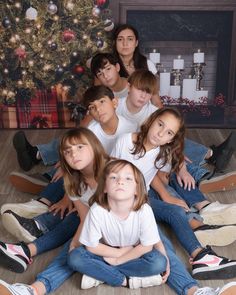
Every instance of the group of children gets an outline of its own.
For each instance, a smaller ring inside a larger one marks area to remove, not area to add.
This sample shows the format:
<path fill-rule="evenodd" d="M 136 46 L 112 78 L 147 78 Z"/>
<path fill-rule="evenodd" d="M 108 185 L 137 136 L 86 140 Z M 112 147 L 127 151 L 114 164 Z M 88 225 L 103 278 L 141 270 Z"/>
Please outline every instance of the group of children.
<path fill-rule="evenodd" d="M 0 265 L 17 272 L 25 271 L 34 256 L 64 244 L 63 249 L 45 270 L 39 274 L 32 285 L 16 284 L 11 285 L 0 280 L 0 294 L 46 294 L 54 291 L 75 272 L 83 274 L 80 288 L 86 289 L 105 283 L 114 286 L 126 286 L 133 289 L 141 287 L 155 286 L 166 282 L 177 294 L 192 295 L 229 295 L 236 291 L 236 283 L 232 282 L 218 291 L 208 287 L 199 288 L 195 279 L 228 279 L 236 276 L 236 261 L 218 255 L 206 244 L 219 245 L 231 244 L 236 238 L 235 234 L 236 204 L 222 204 L 218 202 L 210 203 L 199 190 L 196 184 L 207 172 L 201 165 L 211 154 L 206 156 L 208 149 L 196 144 L 196 149 L 201 152 L 197 162 L 184 162 L 184 155 L 194 159 L 194 151 L 186 148 L 193 145 L 185 139 L 185 130 L 183 118 L 175 108 L 158 108 L 150 102 L 152 98 L 157 102 L 158 92 L 156 77 L 146 69 L 133 71 L 127 81 L 118 74 L 121 68 L 114 55 L 108 54 L 98 54 L 92 60 L 91 69 L 97 79 L 103 85 L 90 87 L 84 94 L 84 102 L 89 114 L 84 122 L 92 120 L 88 126 L 67 131 L 60 141 L 56 140 L 46 145 L 31 146 L 23 132 L 16 134 L 14 144 L 17 151 L 19 163 L 24 169 L 42 159 L 45 164 L 60 161 L 59 171 L 48 174 L 48 179 L 53 175 L 53 180 L 40 193 L 38 200 L 28 204 L 6 204 L 1 207 L 2 221 L 7 230 L 24 242 L 13 244 L 0 242 Z M 170 242 L 157 226 L 156 221 L 170 224 L 181 244 L 191 257 L 192 277 L 187 271 L 181 260 L 177 257 Z M 12 174 L 13 185 L 26 192 L 30 179 L 18 174 Z M 117 42 L 121 42 L 124 38 L 128 37 L 137 43 L 135 35 L 130 37 L 132 30 L 126 27 L 118 34 Z M 49 206 L 55 212 L 48 212 Z M 125 30 L 125 35 L 118 35 Z M 133 62 L 128 68 L 132 70 Z"/>

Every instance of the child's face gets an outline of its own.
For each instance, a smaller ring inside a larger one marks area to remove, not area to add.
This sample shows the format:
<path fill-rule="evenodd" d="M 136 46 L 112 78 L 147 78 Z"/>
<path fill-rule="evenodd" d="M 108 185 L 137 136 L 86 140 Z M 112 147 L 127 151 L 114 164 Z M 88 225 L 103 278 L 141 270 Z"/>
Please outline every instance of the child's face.
<path fill-rule="evenodd" d="M 110 121 L 115 114 L 115 109 L 117 105 L 117 99 L 115 99 L 115 98 L 111 100 L 108 96 L 105 96 L 100 99 L 94 101 L 90 103 L 88 108 L 89 112 L 89 113 L 93 118 L 93 119 L 102 124 L 105 124 Z"/>
<path fill-rule="evenodd" d="M 179 130 L 180 124 L 179 120 L 172 114 L 167 112 L 158 117 L 153 123 L 149 129 L 147 136 L 147 144 L 151 146 L 156 147 L 164 145 L 171 142 Z"/>
<path fill-rule="evenodd" d="M 99 70 L 96 76 L 101 83 L 103 85 L 107 87 L 113 89 L 111 88 L 115 87 L 120 77 L 119 73 L 120 69 L 120 67 L 118 63 L 115 65 L 112 64 L 108 61 L 103 68 Z"/>
<path fill-rule="evenodd" d="M 92 148 L 88 141 L 87 142 L 86 138 L 82 138 L 80 142 L 73 144 L 66 142 L 66 147 L 64 151 L 63 150 L 64 157 L 66 161 L 71 168 L 75 170 L 79 170 L 81 171 L 89 167 L 93 166 L 94 157 L 94 153 Z"/>
<path fill-rule="evenodd" d="M 129 29 L 124 29 L 126 30 L 121 31 L 117 37 L 116 42 L 116 48 L 119 55 L 124 56 L 133 56 L 134 51 L 138 44 L 138 42 L 135 36 L 133 31 Z"/>
<path fill-rule="evenodd" d="M 107 193 L 108 197 L 108 202 L 111 201 L 125 201 L 134 199 L 134 197 L 136 193 L 136 189 L 137 185 L 135 179 L 134 173 L 132 167 L 128 165 L 123 166 L 120 170 L 111 172 L 107 177 L 106 180 L 105 186 L 104 193 Z"/>
<path fill-rule="evenodd" d="M 140 108 L 140 109 L 147 104 L 150 100 L 152 96 L 153 95 L 145 91 L 137 89 L 136 87 L 132 86 L 130 86 L 129 93 L 127 98 L 133 107 L 134 106 L 136 108 Z"/>

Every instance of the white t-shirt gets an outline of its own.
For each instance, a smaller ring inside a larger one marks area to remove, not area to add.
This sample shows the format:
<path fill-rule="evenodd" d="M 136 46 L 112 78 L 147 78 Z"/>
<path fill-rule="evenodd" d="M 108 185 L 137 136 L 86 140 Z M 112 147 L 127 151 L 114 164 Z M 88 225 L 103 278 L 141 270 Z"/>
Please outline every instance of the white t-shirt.
<path fill-rule="evenodd" d="M 146 152 L 144 156 L 139 158 L 139 157 L 140 156 L 131 154 L 134 145 L 132 141 L 132 133 L 127 133 L 129 134 L 124 134 L 120 136 L 117 140 L 115 145 L 111 153 L 111 156 L 114 157 L 126 160 L 134 164 L 143 174 L 145 179 L 147 190 L 148 192 L 150 184 L 156 174 L 158 170 L 155 166 L 154 163 L 156 158 L 160 151 L 160 148 L 158 147 L 147 152 Z M 157 163 L 157 167 L 161 167 L 162 163 L 161 159 Z"/>
<path fill-rule="evenodd" d="M 103 243 L 113 247 L 119 247 L 134 246 L 140 244 L 144 246 L 154 245 L 160 241 L 160 238 L 157 226 L 152 209 L 148 204 L 144 204 L 138 211 L 131 211 L 128 217 L 124 220 L 119 219 L 113 212 L 103 208 L 96 203 L 94 203 L 91 207 L 86 217 L 79 240 L 83 245 L 91 247 L 96 247 L 100 241 Z"/>
<path fill-rule="evenodd" d="M 90 187 L 87 187 L 87 190 L 83 190 L 82 193 L 81 197 L 79 196 L 69 196 L 69 197 L 72 201 L 76 201 L 79 200 L 86 205 L 88 205 L 88 202 L 91 196 L 95 193 L 95 189 L 91 189 Z"/>
<path fill-rule="evenodd" d="M 106 134 L 101 127 L 100 123 L 94 120 L 88 125 L 88 129 L 89 129 L 95 134 L 102 144 L 107 153 L 110 154 L 112 150 L 117 138 L 122 134 L 137 131 L 138 127 L 137 123 L 135 122 L 131 122 L 123 117 L 122 116 L 118 116 L 119 122 L 118 121 L 118 126 L 116 131 L 115 134 L 111 135 Z"/>
<path fill-rule="evenodd" d="M 122 116 L 124 117 L 131 122 L 137 123 L 139 127 L 140 127 L 145 120 L 155 111 L 158 109 L 157 107 L 153 105 L 150 101 L 144 106 L 143 107 L 139 112 L 134 114 L 129 111 L 127 107 L 126 100 L 127 98 L 123 99 L 119 99 L 118 108 L 117 106 L 116 112 L 117 114 Z"/>
<path fill-rule="evenodd" d="M 128 92 L 129 90 L 128 86 L 122 90 L 118 92 L 113 91 L 114 96 L 118 98 L 119 99 L 124 99 L 128 96 Z"/>

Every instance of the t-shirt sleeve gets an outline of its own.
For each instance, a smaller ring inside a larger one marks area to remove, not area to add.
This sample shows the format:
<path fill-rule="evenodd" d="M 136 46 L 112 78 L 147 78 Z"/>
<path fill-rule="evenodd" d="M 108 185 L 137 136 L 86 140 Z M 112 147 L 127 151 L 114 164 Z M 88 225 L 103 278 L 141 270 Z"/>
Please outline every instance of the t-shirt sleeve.
<path fill-rule="evenodd" d="M 98 210 L 94 210 L 94 209 L 95 208 L 91 207 L 85 219 L 84 223 L 80 236 L 79 241 L 84 245 L 90 247 L 96 247 L 99 243 L 99 242 L 102 237 L 101 229 L 100 227 L 99 218 Z"/>
<path fill-rule="evenodd" d="M 140 219 L 141 217 L 141 222 L 140 239 L 140 243 L 144 246 L 148 246 L 153 245 L 159 242 L 160 240 L 159 232 L 158 229 L 157 225 L 153 212 L 151 208 L 148 204 L 146 204 L 139 210 L 141 210 L 140 215 L 141 213 Z"/>

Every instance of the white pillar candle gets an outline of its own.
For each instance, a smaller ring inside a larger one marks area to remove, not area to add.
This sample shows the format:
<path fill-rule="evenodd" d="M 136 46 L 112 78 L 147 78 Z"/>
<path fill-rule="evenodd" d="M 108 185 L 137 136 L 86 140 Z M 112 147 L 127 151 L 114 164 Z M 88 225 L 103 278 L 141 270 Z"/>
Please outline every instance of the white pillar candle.
<path fill-rule="evenodd" d="M 183 69 L 184 67 L 184 59 L 181 59 L 181 56 L 178 56 L 178 59 L 174 59 L 173 62 L 173 69 Z"/>
<path fill-rule="evenodd" d="M 199 51 L 196 53 L 194 53 L 194 57 L 193 62 L 196 63 L 204 63 L 204 53 Z"/>
<path fill-rule="evenodd" d="M 152 62 L 156 64 L 159 63 L 160 63 L 160 53 L 157 53 L 155 49 L 154 48 L 153 52 L 149 53 L 149 57 Z"/>
<path fill-rule="evenodd" d="M 206 90 L 196 90 L 195 95 L 195 101 L 199 102 L 199 99 L 202 97 L 204 97 L 208 98 L 208 91 Z"/>
<path fill-rule="evenodd" d="M 196 83 L 196 79 L 192 79 L 188 78 L 190 79 L 183 79 L 183 89 L 182 98 L 186 98 L 190 100 L 194 100 L 195 99 Z"/>
<path fill-rule="evenodd" d="M 174 99 L 179 99 L 180 97 L 180 85 L 172 85 L 171 87 L 170 85 L 169 96 L 172 97 Z"/>
<path fill-rule="evenodd" d="M 160 73 L 160 96 L 167 96 L 169 92 L 170 84 L 170 73 L 168 72 L 164 72 Z"/>

